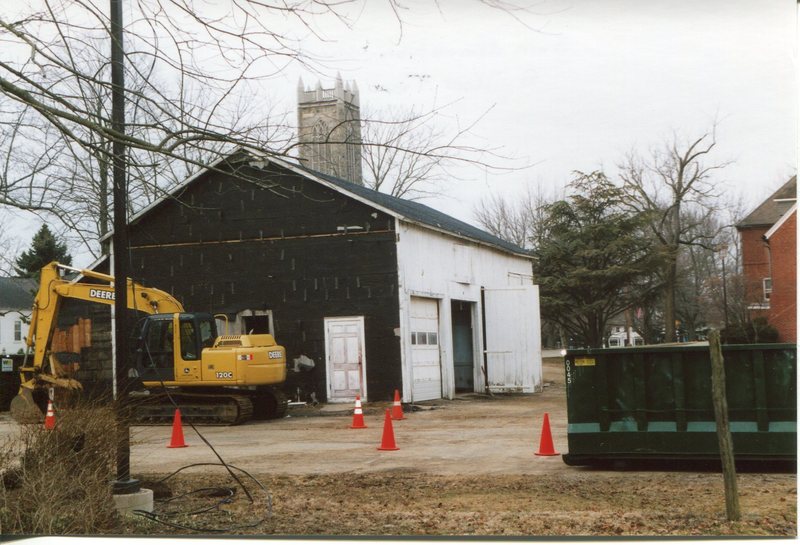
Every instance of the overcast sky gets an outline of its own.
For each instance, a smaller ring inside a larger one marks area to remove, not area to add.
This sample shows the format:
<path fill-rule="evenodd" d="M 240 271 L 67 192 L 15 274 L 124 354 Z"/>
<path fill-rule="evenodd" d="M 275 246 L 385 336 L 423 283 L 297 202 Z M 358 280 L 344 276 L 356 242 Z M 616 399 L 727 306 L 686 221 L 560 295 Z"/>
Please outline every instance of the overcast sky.
<path fill-rule="evenodd" d="M 589 171 L 603 167 L 610 175 L 625 153 L 633 149 L 645 151 L 677 134 L 683 138 L 697 137 L 717 123 L 718 148 L 713 161 L 734 161 L 717 176 L 753 207 L 795 173 L 797 155 L 796 4 L 791 0 L 744 1 L 730 0 L 564 0 L 533 3 L 528 13 L 516 13 L 525 25 L 506 13 L 469 0 L 439 0 L 438 8 L 407 0 L 402 28 L 383 2 L 369 2 L 349 33 L 333 26 L 325 36 L 331 40 L 324 50 L 331 66 L 331 79 L 338 69 L 345 80 L 356 80 L 361 93 L 362 108 L 377 109 L 392 105 L 427 107 L 451 104 L 444 112 L 464 126 L 490 110 L 474 130 L 487 145 L 535 166 L 498 177 L 470 167 L 453 172 L 461 179 L 448 198 L 425 201 L 462 219 L 470 220 L 474 203 L 490 193 L 517 194 L 528 184 L 561 188 L 574 170 Z M 299 75 L 311 86 L 318 77 L 292 68 L 283 77 L 293 93 Z"/>
<path fill-rule="evenodd" d="M 410 108 L 425 109 L 445 106 L 440 122 L 442 129 L 469 125 L 478 119 L 473 142 L 517 159 L 499 166 L 534 165 L 502 176 L 472 166 L 455 169 L 446 196 L 424 202 L 469 222 L 476 202 L 492 194 L 519 195 L 526 186 L 542 186 L 547 192 L 564 186 L 574 170 L 604 169 L 613 178 L 615 167 L 629 150 L 645 151 L 677 135 L 683 138 L 697 137 L 717 123 L 717 149 L 711 161 L 734 161 L 716 176 L 729 186 L 728 196 L 741 195 L 751 209 L 795 172 L 797 156 L 796 5 L 792 0 L 547 0 L 533 3 L 527 12 L 506 13 L 475 0 L 402 0 L 401 25 L 385 1 L 369 0 L 352 14 L 352 29 L 322 17 L 317 22 L 326 43 L 310 38 L 302 42 L 308 53 L 326 58 L 323 86 L 330 87 L 337 72 L 360 88 L 362 109 Z M 320 75 L 291 65 L 270 82 L 267 100 L 294 119 L 298 77 L 313 86 Z M 79 266 L 91 260 L 78 258 Z"/>

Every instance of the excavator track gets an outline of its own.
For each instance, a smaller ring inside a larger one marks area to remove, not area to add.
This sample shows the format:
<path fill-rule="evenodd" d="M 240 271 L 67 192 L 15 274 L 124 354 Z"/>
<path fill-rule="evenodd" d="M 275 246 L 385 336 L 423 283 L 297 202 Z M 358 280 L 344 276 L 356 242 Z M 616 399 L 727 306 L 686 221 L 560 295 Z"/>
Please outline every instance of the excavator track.
<path fill-rule="evenodd" d="M 172 401 L 180 408 L 182 422 L 203 425 L 237 425 L 250 420 L 253 416 L 253 403 L 250 397 L 245 395 L 188 393 L 171 393 L 169 397 L 163 393 L 158 393 L 141 396 L 133 396 L 132 410 L 132 424 L 147 425 L 169 424 L 173 423 L 176 408 Z"/>
<path fill-rule="evenodd" d="M 260 420 L 266 420 L 282 418 L 288 413 L 288 398 L 284 392 L 276 388 L 270 387 L 262 387 L 258 392 L 254 400 L 254 418 Z"/>

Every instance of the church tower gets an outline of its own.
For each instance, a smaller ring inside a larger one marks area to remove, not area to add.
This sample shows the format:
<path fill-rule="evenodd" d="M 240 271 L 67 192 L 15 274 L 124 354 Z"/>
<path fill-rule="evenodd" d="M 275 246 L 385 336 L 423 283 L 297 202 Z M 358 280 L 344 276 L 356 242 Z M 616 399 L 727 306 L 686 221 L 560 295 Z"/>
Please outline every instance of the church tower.
<path fill-rule="evenodd" d="M 299 159 L 304 166 L 358 184 L 362 184 L 360 111 L 359 106 L 359 92 L 355 83 L 344 85 L 341 75 L 337 74 L 333 89 L 323 89 L 319 81 L 314 89 L 306 89 L 301 78 L 298 84 L 298 125 Z"/>

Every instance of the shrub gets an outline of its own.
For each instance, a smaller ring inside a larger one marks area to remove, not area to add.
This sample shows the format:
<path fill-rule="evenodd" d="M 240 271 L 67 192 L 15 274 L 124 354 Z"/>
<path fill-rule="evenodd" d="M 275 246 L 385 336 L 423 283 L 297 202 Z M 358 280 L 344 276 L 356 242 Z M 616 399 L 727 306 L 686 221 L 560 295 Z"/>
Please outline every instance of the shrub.
<path fill-rule="evenodd" d="M 767 318 L 759 317 L 745 324 L 732 325 L 721 331 L 721 336 L 722 342 L 726 344 L 744 344 L 773 343 L 778 342 L 779 335 L 777 330 L 767 322 Z"/>
<path fill-rule="evenodd" d="M 55 430 L 45 430 L 41 424 L 21 426 L 18 436 L 7 441 L 0 449 L 0 467 L 3 477 L 0 486 L 0 534 L 57 535 L 114 533 L 119 526 L 119 518 L 112 499 L 110 483 L 114 476 L 116 450 L 114 414 L 112 408 L 84 406 L 57 413 L 57 424 Z"/>

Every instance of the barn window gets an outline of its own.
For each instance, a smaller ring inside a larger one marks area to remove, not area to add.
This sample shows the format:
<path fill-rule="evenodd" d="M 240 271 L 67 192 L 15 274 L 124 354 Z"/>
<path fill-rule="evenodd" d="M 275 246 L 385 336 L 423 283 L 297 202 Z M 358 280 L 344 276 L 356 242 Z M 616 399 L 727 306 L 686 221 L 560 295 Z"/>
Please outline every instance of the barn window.
<path fill-rule="evenodd" d="M 257 310 L 247 309 L 237 313 L 233 330 L 242 334 L 270 334 L 274 335 L 274 324 L 272 310 Z"/>

